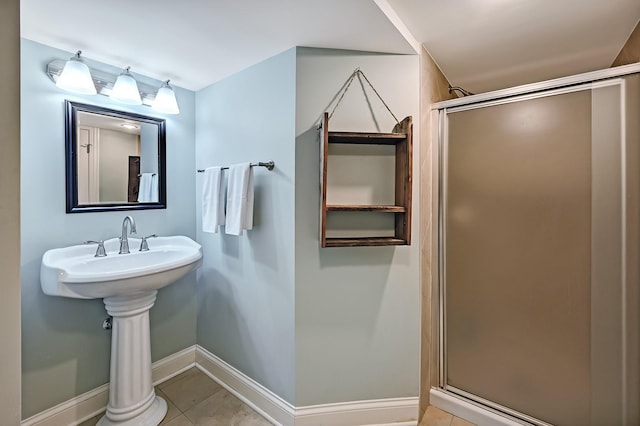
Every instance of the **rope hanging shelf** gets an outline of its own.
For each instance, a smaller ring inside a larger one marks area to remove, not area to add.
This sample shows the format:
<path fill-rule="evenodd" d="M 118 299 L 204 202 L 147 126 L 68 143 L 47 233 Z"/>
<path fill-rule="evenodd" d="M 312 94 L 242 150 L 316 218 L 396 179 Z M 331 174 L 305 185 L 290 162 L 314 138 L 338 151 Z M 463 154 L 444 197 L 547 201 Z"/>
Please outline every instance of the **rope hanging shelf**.
<path fill-rule="evenodd" d="M 393 113 L 388 105 L 381 96 L 366 76 L 360 69 L 361 68 L 356 68 L 347 80 L 343 87 L 341 91 L 338 99 L 336 103 L 329 114 L 329 119 L 332 118 L 337 108 L 343 100 L 345 95 L 349 89 L 354 79 L 358 77 L 362 76 L 366 82 L 394 119 L 397 125 L 399 122 L 395 114 Z"/>
<path fill-rule="evenodd" d="M 337 97 L 337 101 L 330 112 L 325 112 L 319 126 L 321 143 L 320 148 L 320 180 L 321 184 L 320 231 L 320 247 L 388 246 L 393 245 L 409 245 L 411 241 L 412 165 L 412 119 L 410 115 L 400 122 L 363 72 L 358 67 L 346 81 Z M 395 147 L 395 203 L 391 205 L 333 205 L 327 204 L 327 165 L 330 160 L 329 155 L 329 144 L 391 145 Z M 394 119 L 396 124 L 390 133 L 353 132 L 341 132 L 329 131 L 329 122 L 355 78 L 360 76 L 364 79 Z M 327 237 L 327 218 L 333 212 L 363 212 L 386 213 L 394 215 L 394 236 L 343 237 Z"/>

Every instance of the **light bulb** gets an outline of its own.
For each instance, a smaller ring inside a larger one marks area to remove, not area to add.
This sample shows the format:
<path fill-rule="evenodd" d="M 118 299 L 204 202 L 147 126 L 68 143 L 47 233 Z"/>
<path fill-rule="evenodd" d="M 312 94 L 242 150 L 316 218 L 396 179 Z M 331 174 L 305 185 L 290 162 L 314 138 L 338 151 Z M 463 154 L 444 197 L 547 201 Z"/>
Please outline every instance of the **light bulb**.
<path fill-rule="evenodd" d="M 91 76 L 89 67 L 85 64 L 80 56 L 82 51 L 78 51 L 75 56 L 74 56 L 67 61 L 61 73 L 56 81 L 56 85 L 60 88 L 74 93 L 95 95 L 97 92 Z"/>
<path fill-rule="evenodd" d="M 129 71 L 130 67 L 127 67 L 117 78 L 111 91 L 110 98 L 122 103 L 134 105 L 141 105 L 142 103 L 136 80 L 133 77 Z"/>
<path fill-rule="evenodd" d="M 169 84 L 169 80 L 165 81 L 160 88 L 159 88 L 153 103 L 153 108 L 158 111 L 168 114 L 179 114 L 179 109 L 175 95 L 174 91 Z"/>

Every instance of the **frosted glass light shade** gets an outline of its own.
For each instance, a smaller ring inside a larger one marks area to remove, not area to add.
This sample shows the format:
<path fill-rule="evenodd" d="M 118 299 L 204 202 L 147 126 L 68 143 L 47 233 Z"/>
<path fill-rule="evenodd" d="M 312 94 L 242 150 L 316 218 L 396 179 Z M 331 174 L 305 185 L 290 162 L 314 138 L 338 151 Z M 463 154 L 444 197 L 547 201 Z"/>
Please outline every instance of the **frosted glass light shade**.
<path fill-rule="evenodd" d="M 165 81 L 160 88 L 159 88 L 153 103 L 153 108 L 158 111 L 168 114 L 179 114 L 179 110 L 177 102 L 174 91 L 169 84 L 169 80 Z"/>
<path fill-rule="evenodd" d="M 80 94 L 88 94 L 95 95 L 97 92 L 93 81 L 91 75 L 89 67 L 84 63 L 80 57 L 81 51 L 78 51 L 75 56 L 71 58 L 66 62 L 64 67 L 56 82 L 56 86 L 64 90 Z"/>
<path fill-rule="evenodd" d="M 117 78 L 111 91 L 110 98 L 119 102 L 132 105 L 141 105 L 142 101 L 136 81 L 129 71 L 130 67 L 127 67 Z"/>

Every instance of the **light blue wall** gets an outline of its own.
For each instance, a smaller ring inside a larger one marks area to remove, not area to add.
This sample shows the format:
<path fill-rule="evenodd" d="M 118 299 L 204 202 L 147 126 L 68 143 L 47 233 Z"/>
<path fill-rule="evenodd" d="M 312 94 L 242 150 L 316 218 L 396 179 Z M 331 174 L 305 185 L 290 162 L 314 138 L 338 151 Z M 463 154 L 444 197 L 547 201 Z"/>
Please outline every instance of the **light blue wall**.
<path fill-rule="evenodd" d="M 304 48 L 294 48 L 196 93 L 196 152 L 198 168 L 249 161 L 276 160 L 276 171 L 256 170 L 255 229 L 240 237 L 196 232 L 205 253 L 204 265 L 198 273 L 198 343 L 296 406 L 369 399 L 418 396 L 419 369 L 419 210 L 414 202 L 413 231 L 414 245 L 407 247 L 351 248 L 320 249 L 318 240 L 319 194 L 319 143 L 316 123 L 348 76 L 358 66 L 362 68 L 400 119 L 410 114 L 419 122 L 419 57 Z M 390 131 L 395 122 L 376 98 L 365 98 L 357 80 L 334 116 L 331 129 L 361 131 Z M 200 228 L 201 205 L 196 199 L 197 224 Z M 419 141 L 415 140 L 414 156 L 419 159 Z M 418 199 L 418 181 L 414 185 L 414 199 Z M 197 182 L 198 195 L 201 190 L 201 176 Z"/>
<path fill-rule="evenodd" d="M 295 110 L 295 49 L 291 49 L 204 89 L 196 92 L 196 161 L 198 168 L 244 162 L 275 161 L 276 167 L 272 173 L 263 168 L 254 168 L 255 201 L 254 229 L 239 237 L 201 232 L 201 204 L 202 174 L 197 179 L 197 239 L 204 248 L 204 263 L 198 274 L 198 303 L 197 340 L 200 345 L 290 402 L 294 399 L 294 262 Z"/>
<path fill-rule="evenodd" d="M 412 114 L 414 126 L 414 176 L 419 176 L 419 68 L 419 56 L 390 55 L 325 49 L 297 48 L 296 72 L 296 184 L 295 188 L 296 234 L 296 264 L 295 268 L 296 300 L 295 334 L 296 338 L 296 406 L 384 398 L 419 396 L 419 267 L 419 203 L 414 201 L 412 221 L 413 245 L 401 247 L 320 248 L 318 235 L 319 219 L 319 138 L 316 126 L 321 116 L 351 73 L 359 66 L 399 119 Z M 335 130 L 369 132 L 390 132 L 396 122 L 367 86 L 368 100 L 356 78 L 333 117 L 328 129 Z M 413 179 L 413 200 L 419 199 L 419 179 Z M 361 168 L 361 164 L 353 164 L 353 168 Z"/>
<path fill-rule="evenodd" d="M 248 161 L 276 160 L 276 171 L 256 170 L 255 229 L 241 237 L 196 233 L 205 253 L 204 265 L 198 273 L 198 343 L 295 406 L 369 399 L 418 396 L 419 369 L 419 210 L 414 202 L 412 247 L 320 248 L 318 240 L 319 180 L 319 140 L 315 125 L 349 75 L 358 66 L 362 68 L 400 119 L 411 114 L 419 122 L 419 57 L 302 48 L 287 51 L 196 93 L 196 152 L 198 168 Z M 362 131 L 390 131 L 395 123 L 379 100 L 365 97 L 356 81 L 334 116 L 331 129 Z M 197 224 L 201 223 L 201 206 L 196 200 Z M 414 199 L 418 199 L 419 183 L 414 182 Z M 414 157 L 419 158 L 419 144 L 415 139 Z M 196 185 L 201 192 L 201 178 Z"/>
<path fill-rule="evenodd" d="M 56 87 L 45 73 L 45 65 L 52 60 L 68 58 L 73 54 L 23 39 L 21 45 L 21 240 L 23 407 L 23 419 L 107 382 L 110 356 L 110 333 L 102 330 L 101 323 L 107 315 L 101 300 L 75 300 L 46 296 L 41 291 L 39 277 L 41 256 L 47 249 L 80 243 L 88 239 L 104 239 L 118 235 L 125 212 L 65 214 L 65 173 L 64 100 L 68 99 L 141 114 L 159 116 L 167 119 L 167 210 L 133 211 L 139 234 L 186 235 L 195 238 L 195 96 L 193 92 L 175 88 L 181 111 L 179 115 L 162 116 L 143 106 L 131 107 L 117 104 L 102 96 L 83 96 L 66 93 Z M 156 360 L 195 344 L 196 315 L 195 286 L 196 275 L 192 273 L 179 282 L 160 291 L 155 307 L 151 311 L 152 358 Z M 161 84 L 141 78 L 146 83 Z"/>
<path fill-rule="evenodd" d="M 362 68 L 399 118 L 413 114 L 415 135 L 418 135 L 418 57 L 304 48 L 291 49 L 195 93 L 176 88 L 182 114 L 167 117 L 168 209 L 133 213 L 140 233 L 181 234 L 193 237 L 203 245 L 204 263 L 200 270 L 161 292 L 151 313 L 153 360 L 158 359 L 197 343 L 296 406 L 380 398 L 418 396 L 419 337 L 419 252 L 418 203 L 414 203 L 412 247 L 348 248 L 320 249 L 318 240 L 319 166 L 318 134 L 314 126 L 350 73 L 358 66 Z M 106 314 L 101 301 L 73 300 L 46 296 L 40 291 L 39 270 L 41 256 L 47 249 L 117 235 L 124 213 L 64 214 L 64 98 L 153 116 L 150 108 L 118 106 L 106 98 L 69 95 L 56 88 L 43 71 L 47 61 L 69 57 L 73 53 L 22 40 L 22 188 L 23 410 L 24 418 L 108 382 L 110 335 L 99 327 Z M 195 168 L 274 159 L 277 169 L 254 168 L 255 196 L 254 229 L 241 237 L 201 233 L 201 203 L 202 175 Z M 371 111 L 381 131 L 389 131 L 395 123 L 374 97 L 368 105 L 357 80 L 332 119 L 331 129 L 377 131 Z M 419 158 L 419 142 L 414 139 L 414 158 Z M 414 199 L 418 200 L 419 182 L 414 182 Z"/>

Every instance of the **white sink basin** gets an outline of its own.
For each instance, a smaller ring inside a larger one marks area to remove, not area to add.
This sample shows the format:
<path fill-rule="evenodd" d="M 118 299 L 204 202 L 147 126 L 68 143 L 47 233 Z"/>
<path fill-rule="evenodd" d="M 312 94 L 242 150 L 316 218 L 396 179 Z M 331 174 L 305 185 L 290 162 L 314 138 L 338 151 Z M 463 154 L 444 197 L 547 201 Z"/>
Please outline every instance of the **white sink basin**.
<path fill-rule="evenodd" d="M 48 295 L 84 299 L 105 298 L 115 296 L 125 296 L 166 287 L 202 264 L 202 247 L 188 237 L 180 236 L 152 238 L 148 240 L 150 251 L 139 252 L 140 239 L 129 238 L 130 254 L 118 254 L 119 240 L 115 238 L 104 241 L 107 257 L 94 257 L 97 245 L 79 245 L 49 250 L 43 255 L 41 267 L 41 283 L 44 293 Z"/>

